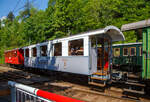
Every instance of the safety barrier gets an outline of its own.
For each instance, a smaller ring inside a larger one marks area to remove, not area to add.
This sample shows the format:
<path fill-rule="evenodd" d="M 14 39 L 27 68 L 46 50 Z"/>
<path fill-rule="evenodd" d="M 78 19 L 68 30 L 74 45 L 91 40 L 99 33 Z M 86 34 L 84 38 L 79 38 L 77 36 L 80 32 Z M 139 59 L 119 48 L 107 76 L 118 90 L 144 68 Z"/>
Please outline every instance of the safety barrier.
<path fill-rule="evenodd" d="M 11 81 L 9 81 L 8 84 L 11 88 L 11 102 L 84 102 L 79 100 L 78 100 L 63 96 L 48 92 L 35 88 L 21 84 Z"/>

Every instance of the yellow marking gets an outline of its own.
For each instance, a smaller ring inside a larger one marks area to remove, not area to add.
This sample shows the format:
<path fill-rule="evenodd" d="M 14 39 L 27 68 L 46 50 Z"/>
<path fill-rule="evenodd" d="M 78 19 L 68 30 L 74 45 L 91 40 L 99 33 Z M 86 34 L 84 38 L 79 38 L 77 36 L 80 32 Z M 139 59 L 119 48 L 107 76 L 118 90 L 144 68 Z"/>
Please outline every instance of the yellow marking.
<path fill-rule="evenodd" d="M 91 77 L 91 79 L 101 80 L 106 81 L 107 79 L 94 77 Z"/>

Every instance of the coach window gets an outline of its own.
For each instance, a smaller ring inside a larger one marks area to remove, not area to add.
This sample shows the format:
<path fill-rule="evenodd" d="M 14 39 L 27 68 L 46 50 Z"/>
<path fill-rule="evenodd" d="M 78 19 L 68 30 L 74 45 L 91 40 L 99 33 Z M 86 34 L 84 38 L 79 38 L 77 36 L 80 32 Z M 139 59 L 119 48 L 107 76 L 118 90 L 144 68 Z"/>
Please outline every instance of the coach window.
<path fill-rule="evenodd" d="M 69 41 L 69 55 L 72 56 L 82 56 L 84 52 L 83 43 L 83 39 L 81 39 L 77 40 Z"/>
<path fill-rule="evenodd" d="M 62 43 L 55 43 L 54 46 L 54 56 L 62 56 Z"/>
<path fill-rule="evenodd" d="M 33 48 L 32 48 L 31 52 L 32 50 L 32 57 L 36 57 L 37 55 L 37 48 L 35 47 Z"/>
<path fill-rule="evenodd" d="M 114 55 L 115 57 L 119 57 L 120 55 L 120 48 L 114 48 Z"/>
<path fill-rule="evenodd" d="M 131 47 L 130 50 L 130 56 L 135 56 L 136 54 L 136 47 Z"/>
<path fill-rule="evenodd" d="M 123 56 L 128 56 L 128 55 L 129 51 L 128 53 L 128 48 L 123 48 Z"/>
<path fill-rule="evenodd" d="M 29 57 L 29 49 L 25 49 L 25 56 L 28 57 Z"/>
<path fill-rule="evenodd" d="M 17 57 L 17 51 L 12 51 L 12 57 Z"/>
<path fill-rule="evenodd" d="M 43 45 L 45 46 L 40 46 L 40 56 L 47 56 L 47 45 Z"/>
<path fill-rule="evenodd" d="M 6 57 L 9 57 L 9 53 L 11 52 L 6 52 Z"/>

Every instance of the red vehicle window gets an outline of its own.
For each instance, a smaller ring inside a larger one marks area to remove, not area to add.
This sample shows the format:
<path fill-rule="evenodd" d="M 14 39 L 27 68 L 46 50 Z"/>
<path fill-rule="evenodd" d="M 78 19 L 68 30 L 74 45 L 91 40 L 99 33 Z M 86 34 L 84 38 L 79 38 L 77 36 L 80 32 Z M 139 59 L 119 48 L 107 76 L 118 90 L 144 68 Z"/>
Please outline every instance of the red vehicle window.
<path fill-rule="evenodd" d="M 11 52 L 8 52 L 8 57 L 11 57 Z"/>
<path fill-rule="evenodd" d="M 8 52 L 5 52 L 5 57 L 8 57 Z"/>
<path fill-rule="evenodd" d="M 12 57 L 17 57 L 17 51 L 12 51 L 11 54 Z"/>

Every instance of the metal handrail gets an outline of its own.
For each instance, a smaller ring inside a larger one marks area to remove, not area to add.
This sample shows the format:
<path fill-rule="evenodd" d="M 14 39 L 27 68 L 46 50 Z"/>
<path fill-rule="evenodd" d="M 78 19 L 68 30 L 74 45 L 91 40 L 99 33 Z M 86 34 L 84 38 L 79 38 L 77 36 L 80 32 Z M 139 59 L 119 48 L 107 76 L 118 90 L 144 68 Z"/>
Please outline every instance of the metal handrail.
<path fill-rule="evenodd" d="M 11 90 L 11 102 L 84 102 L 82 101 L 71 98 L 55 94 L 56 93 L 52 93 L 48 92 L 35 88 L 25 85 L 17 83 L 12 81 L 8 81 L 8 85 L 10 86 Z"/>

